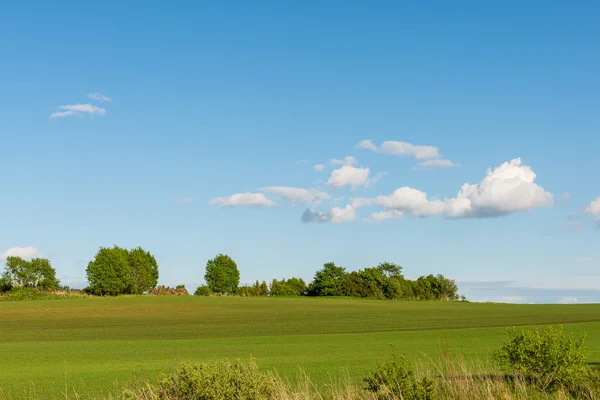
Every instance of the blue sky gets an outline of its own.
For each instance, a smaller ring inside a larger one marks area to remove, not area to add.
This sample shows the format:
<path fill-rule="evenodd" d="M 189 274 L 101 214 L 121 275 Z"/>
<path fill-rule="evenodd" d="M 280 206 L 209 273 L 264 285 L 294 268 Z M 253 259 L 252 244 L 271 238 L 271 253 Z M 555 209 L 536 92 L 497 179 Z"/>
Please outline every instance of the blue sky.
<path fill-rule="evenodd" d="M 144 247 L 154 253 L 160 265 L 161 284 L 195 286 L 202 282 L 206 260 L 221 252 L 231 255 L 238 263 L 243 281 L 299 276 L 309 280 L 324 262 L 333 261 L 352 270 L 387 261 L 400 263 L 408 277 L 437 272 L 457 280 L 462 292 L 474 300 L 525 302 L 600 302 L 600 230 L 595 222 L 600 216 L 598 152 L 600 148 L 599 2 L 446 2 L 420 3 L 348 1 L 314 2 L 128 2 L 12 1 L 0 5 L 0 134 L 3 162 L 1 254 L 48 255 L 65 284 L 85 285 L 85 267 L 100 246 Z"/>

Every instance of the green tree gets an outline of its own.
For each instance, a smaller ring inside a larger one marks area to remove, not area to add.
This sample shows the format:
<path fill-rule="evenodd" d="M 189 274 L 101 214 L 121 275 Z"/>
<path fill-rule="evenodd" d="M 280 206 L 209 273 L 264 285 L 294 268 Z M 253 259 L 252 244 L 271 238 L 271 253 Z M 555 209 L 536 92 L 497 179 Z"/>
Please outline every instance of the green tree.
<path fill-rule="evenodd" d="M 90 293 L 98 295 L 116 295 L 125 293 L 131 284 L 131 276 L 128 250 L 117 246 L 110 248 L 100 248 L 97 253 L 93 261 L 89 262 L 86 272 L 89 285 L 88 289 Z"/>
<path fill-rule="evenodd" d="M 129 285 L 126 291 L 131 294 L 141 294 L 150 289 L 156 287 L 158 280 L 158 265 L 156 259 L 150 252 L 146 251 L 140 247 L 139 247 L 128 252 L 128 259 L 130 271 Z"/>
<path fill-rule="evenodd" d="M 402 278 L 402 267 L 396 264 L 387 262 L 384 262 L 379 264 L 376 268 L 380 270 L 383 273 L 389 278 Z"/>
<path fill-rule="evenodd" d="M 11 286 L 24 287 L 37 287 L 42 289 L 51 290 L 58 288 L 60 284 L 56 276 L 56 271 L 52 268 L 48 259 L 38 258 L 34 258 L 30 262 L 20 257 L 10 256 L 6 260 L 6 269 L 3 277 L 4 287 L 9 281 Z"/>
<path fill-rule="evenodd" d="M 344 295 L 344 286 L 346 274 L 345 268 L 337 266 L 332 262 L 324 264 L 323 268 L 316 273 L 313 281 L 308 288 L 308 294 L 311 296 L 340 296 Z"/>
<path fill-rule="evenodd" d="M 208 260 L 206 267 L 205 280 L 209 288 L 214 292 L 223 294 L 227 293 L 234 294 L 239 284 L 240 276 L 237 265 L 233 259 L 227 255 L 219 254 L 214 259 Z"/>

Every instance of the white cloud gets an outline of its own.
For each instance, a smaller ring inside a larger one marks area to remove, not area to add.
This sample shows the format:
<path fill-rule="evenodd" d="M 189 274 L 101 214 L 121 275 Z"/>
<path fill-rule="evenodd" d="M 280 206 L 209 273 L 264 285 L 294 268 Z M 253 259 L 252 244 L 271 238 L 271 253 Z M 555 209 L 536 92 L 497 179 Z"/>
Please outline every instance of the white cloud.
<path fill-rule="evenodd" d="M 439 157 L 439 151 L 437 147 L 431 146 L 415 145 L 401 141 L 385 141 L 379 147 L 370 140 L 363 140 L 356 146 L 359 148 L 365 149 L 377 152 L 394 155 L 411 157 L 420 160 L 425 160 Z"/>
<path fill-rule="evenodd" d="M 600 217 L 600 196 L 599 196 L 589 204 L 583 211 L 584 214 L 590 214 L 595 216 Z"/>
<path fill-rule="evenodd" d="M 330 188 L 341 188 L 347 186 L 356 186 L 366 184 L 368 183 L 368 179 L 370 172 L 369 168 L 356 167 L 349 165 L 345 165 L 332 171 L 327 183 Z"/>
<path fill-rule="evenodd" d="M 571 197 L 571 194 L 569 193 L 564 193 L 560 195 L 560 201 L 565 202 L 569 201 Z"/>
<path fill-rule="evenodd" d="M 387 172 L 382 172 L 378 173 L 372 178 L 368 181 L 368 185 L 373 185 L 377 183 L 382 178 L 388 174 Z"/>
<path fill-rule="evenodd" d="M 521 304 L 526 302 L 528 297 L 524 296 L 503 296 L 501 297 L 500 298 L 500 302 L 506 303 Z"/>
<path fill-rule="evenodd" d="M 186 197 L 179 201 L 180 206 L 181 205 L 185 205 L 193 201 L 193 197 Z"/>
<path fill-rule="evenodd" d="M 106 101 L 108 102 L 112 101 L 112 99 L 99 93 L 89 93 L 88 92 L 87 97 L 94 100 L 102 101 Z"/>
<path fill-rule="evenodd" d="M 378 149 L 376 145 L 370 140 L 362 140 L 362 141 L 358 143 L 357 148 L 365 149 L 373 151 L 378 151 Z"/>
<path fill-rule="evenodd" d="M 315 211 L 311 209 L 306 209 L 302 215 L 301 220 L 304 223 L 324 223 L 328 222 L 335 223 L 348 222 L 353 221 L 356 217 L 356 210 L 352 205 L 348 204 L 344 208 L 338 207 L 333 207 L 330 211 L 326 212 L 321 212 Z"/>
<path fill-rule="evenodd" d="M 77 115 L 81 115 L 73 111 L 63 111 L 61 112 L 55 112 L 50 115 L 50 118 L 54 119 L 55 118 L 60 118 Z"/>
<path fill-rule="evenodd" d="M 445 202 L 438 200 L 429 200 L 426 193 L 410 187 L 404 187 L 397 189 L 389 196 L 377 196 L 373 203 L 387 209 L 392 209 L 416 216 L 429 216 L 443 213 L 446 208 Z"/>
<path fill-rule="evenodd" d="M 498 216 L 553 205 L 553 195 L 534 182 L 536 175 L 531 168 L 523 163 L 519 157 L 509 162 L 505 162 L 493 170 L 489 169 L 485 178 L 480 182 L 474 185 L 468 184 L 463 185 L 456 198 L 448 200 L 448 215 L 456 218 L 467 217 L 487 217 Z"/>
<path fill-rule="evenodd" d="M 441 159 L 437 158 L 439 159 L 434 159 L 418 162 L 418 166 L 422 168 L 430 168 L 428 167 L 437 168 L 449 168 L 456 167 L 460 166 L 460 163 L 456 163 L 452 161 L 445 159 Z"/>
<path fill-rule="evenodd" d="M 259 190 L 279 196 L 294 204 L 298 204 L 309 205 L 314 204 L 331 197 L 330 195 L 326 193 L 313 188 L 308 189 L 282 186 L 274 186 L 270 187 L 266 187 Z"/>
<path fill-rule="evenodd" d="M 356 165 L 358 161 L 355 157 L 351 156 L 347 156 L 343 158 L 345 159 L 330 159 L 329 164 L 334 166 L 341 165 L 347 165 L 352 166 Z"/>
<path fill-rule="evenodd" d="M 29 246 L 27 247 L 15 247 L 7 249 L 4 253 L 0 253 L 0 260 L 6 260 L 9 256 L 14 256 L 29 260 L 33 258 L 43 258 L 46 256 L 33 247 Z"/>
<path fill-rule="evenodd" d="M 106 109 L 89 104 L 75 104 L 73 105 L 68 105 L 60 106 L 59 108 L 64 111 L 52 113 L 49 118 L 58 118 L 76 115 L 81 115 L 85 114 L 94 115 L 106 115 Z"/>
<path fill-rule="evenodd" d="M 561 298 L 556 302 L 559 304 L 575 304 L 579 303 L 578 298 L 573 296 L 567 296 Z"/>
<path fill-rule="evenodd" d="M 451 218 L 478 218 L 499 216 L 521 211 L 526 211 L 551 205 L 553 200 L 553 195 L 534 183 L 536 175 L 529 166 L 524 165 L 521 160 L 519 158 L 504 163 L 492 170 L 488 170 L 487 176 L 480 182 L 474 185 L 468 184 L 463 185 L 456 198 L 452 198 L 443 200 L 429 199 L 426 193 L 410 187 L 404 187 L 397 189 L 389 196 L 381 195 L 372 200 L 372 204 L 379 206 L 387 210 L 401 211 L 406 214 L 423 217 L 435 215 L 445 215 Z"/>
<path fill-rule="evenodd" d="M 400 210 L 390 209 L 391 210 L 386 210 L 379 212 L 372 213 L 369 217 L 365 218 L 365 221 L 370 222 L 380 222 L 384 220 L 393 219 L 400 219 L 404 217 L 404 212 Z"/>
<path fill-rule="evenodd" d="M 308 163 L 308 160 L 300 160 L 296 162 L 296 165 L 303 165 Z"/>
<path fill-rule="evenodd" d="M 220 207 L 229 207 L 244 206 L 261 208 L 266 207 L 271 207 L 276 206 L 276 203 L 269 199 L 262 193 L 252 193 L 247 192 L 243 193 L 238 193 L 233 195 L 229 197 L 218 197 L 213 199 L 209 201 L 209 205 L 217 205 Z"/>
<path fill-rule="evenodd" d="M 313 167 L 315 171 L 322 172 L 324 171 L 325 167 L 325 165 L 323 164 L 318 164 Z"/>

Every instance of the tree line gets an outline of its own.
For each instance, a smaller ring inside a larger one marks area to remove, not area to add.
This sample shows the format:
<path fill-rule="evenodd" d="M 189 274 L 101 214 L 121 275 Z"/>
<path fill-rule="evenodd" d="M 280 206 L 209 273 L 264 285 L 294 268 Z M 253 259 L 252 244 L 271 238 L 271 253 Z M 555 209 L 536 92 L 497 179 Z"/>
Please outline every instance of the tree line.
<path fill-rule="evenodd" d="M 413 280 L 407 279 L 402 273 L 402 267 L 393 263 L 386 262 L 356 271 L 348 271 L 332 262 L 326 263 L 316 272 L 312 281 L 307 284 L 302 278 L 294 278 L 257 282 L 251 285 L 240 285 L 240 273 L 236 262 L 228 255 L 220 254 L 206 262 L 204 278 L 207 284 L 198 287 L 194 294 L 206 296 L 215 294 L 245 296 L 343 296 L 367 298 L 452 301 L 459 300 L 457 283 L 440 274 L 423 276 Z M 129 250 L 118 246 L 100 248 L 86 270 L 88 285 L 83 291 L 93 295 L 143 294 L 157 287 L 159 275 L 158 263 L 152 254 L 140 247 Z M 34 288 L 48 291 L 69 289 L 61 285 L 48 259 L 36 258 L 29 261 L 19 257 L 7 257 L 5 270 L 0 280 L 0 292 L 7 292 L 14 288 Z"/>

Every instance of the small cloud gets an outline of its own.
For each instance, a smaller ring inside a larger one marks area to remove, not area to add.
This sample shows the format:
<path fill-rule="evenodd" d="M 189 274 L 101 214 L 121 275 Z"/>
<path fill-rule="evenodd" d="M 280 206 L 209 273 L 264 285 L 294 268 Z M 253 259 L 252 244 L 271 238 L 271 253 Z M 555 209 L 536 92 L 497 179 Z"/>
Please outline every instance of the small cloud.
<path fill-rule="evenodd" d="M 581 262 L 588 262 L 593 261 L 593 258 L 591 257 L 580 257 L 576 258 L 576 261 Z"/>
<path fill-rule="evenodd" d="M 89 93 L 88 92 L 87 97 L 94 100 L 110 102 L 112 99 L 106 96 L 99 93 Z"/>
<path fill-rule="evenodd" d="M 589 214 L 598 217 L 600 217 L 600 196 L 599 196 L 594 200 L 583 210 L 583 214 Z"/>
<path fill-rule="evenodd" d="M 348 203 L 344 208 L 338 207 L 333 207 L 330 211 L 326 212 L 320 212 L 307 208 L 302 215 L 301 220 L 304 223 L 328 223 L 326 222 L 337 223 L 348 222 L 353 221 L 356 217 L 356 213 L 354 207 Z"/>
<path fill-rule="evenodd" d="M 106 109 L 89 104 L 75 104 L 73 105 L 68 105 L 60 106 L 59 108 L 65 111 L 56 112 L 51 114 L 49 118 L 60 118 L 69 116 L 89 114 L 87 115 L 106 115 Z"/>
<path fill-rule="evenodd" d="M 570 200 L 571 196 L 571 194 L 569 193 L 564 193 L 559 196 L 559 200 L 562 202 L 568 202 Z"/>
<path fill-rule="evenodd" d="M 325 168 L 325 165 L 323 164 L 318 164 L 313 167 L 315 171 L 319 172 L 323 172 Z"/>
<path fill-rule="evenodd" d="M 25 259 L 39 258 L 43 258 L 46 256 L 33 247 L 29 246 L 27 247 L 15 247 L 7 249 L 4 253 L 0 253 L 0 260 L 5 260 L 11 256 L 19 257 Z"/>
<path fill-rule="evenodd" d="M 437 147 L 431 146 L 415 145 L 401 141 L 385 141 L 379 147 L 370 140 L 363 140 L 356 146 L 359 148 L 381 153 L 400 156 L 406 156 L 421 160 L 433 159 L 439 157 L 439 151 Z"/>
<path fill-rule="evenodd" d="M 566 296 L 564 297 L 563 297 L 558 300 L 557 301 L 558 304 L 575 304 L 579 303 L 578 298 L 573 296 Z"/>
<path fill-rule="evenodd" d="M 367 186 L 373 185 L 379 182 L 382 178 L 388 174 L 388 172 L 382 172 L 378 173 L 372 178 L 367 182 Z"/>
<path fill-rule="evenodd" d="M 370 140 L 362 140 L 362 141 L 358 143 L 356 147 L 362 149 L 364 149 L 372 151 L 378 151 L 378 149 L 376 145 Z"/>
<path fill-rule="evenodd" d="M 368 179 L 370 172 L 370 168 L 355 167 L 347 164 L 332 171 L 327 183 L 330 188 L 341 188 L 347 186 L 356 186 L 368 184 Z"/>
<path fill-rule="evenodd" d="M 180 206 L 181 205 L 185 205 L 193 201 L 193 197 L 186 197 L 179 201 Z"/>
<path fill-rule="evenodd" d="M 343 158 L 345 159 L 330 159 L 329 164 L 333 166 L 344 165 L 352 166 L 356 165 L 358 161 L 355 157 L 351 156 L 347 156 Z"/>
<path fill-rule="evenodd" d="M 446 159 L 431 159 L 433 160 L 422 161 L 417 164 L 421 168 L 448 168 L 459 167 L 461 163 L 457 163 Z"/>
<path fill-rule="evenodd" d="M 247 192 L 243 193 L 238 193 L 228 197 L 217 197 L 209 201 L 208 205 L 218 205 L 220 208 L 225 207 L 232 207 L 243 206 L 259 208 L 271 207 L 276 206 L 276 203 L 269 199 L 262 193 L 252 193 Z"/>
<path fill-rule="evenodd" d="M 507 303 L 518 304 L 522 304 L 528 301 L 526 296 L 503 296 L 501 297 L 500 298 L 500 302 Z"/>
<path fill-rule="evenodd" d="M 296 165 L 304 165 L 308 163 L 308 160 L 300 160 L 296 162 Z"/>
<path fill-rule="evenodd" d="M 282 186 L 273 186 L 271 187 L 266 187 L 259 190 L 281 197 L 294 204 L 300 204 L 309 205 L 318 203 L 323 200 L 328 199 L 332 196 L 326 193 L 313 188 L 308 189 Z"/>

